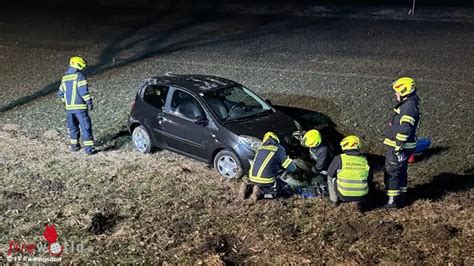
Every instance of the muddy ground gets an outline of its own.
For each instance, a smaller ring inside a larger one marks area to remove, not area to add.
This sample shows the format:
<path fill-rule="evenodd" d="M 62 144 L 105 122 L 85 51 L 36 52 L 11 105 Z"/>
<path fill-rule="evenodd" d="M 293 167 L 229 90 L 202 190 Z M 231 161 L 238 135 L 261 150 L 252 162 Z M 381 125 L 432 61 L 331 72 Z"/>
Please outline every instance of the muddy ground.
<path fill-rule="evenodd" d="M 471 23 L 352 18 L 233 15 L 136 13 L 103 15 L 56 14 L 45 11 L 23 16 L 2 10 L 0 42 L 0 167 L 0 253 L 5 261 L 9 241 L 40 242 L 44 222 L 57 224 L 60 242 L 84 243 L 83 252 L 65 252 L 62 260 L 73 262 L 184 262 L 233 263 L 256 262 L 333 263 L 474 263 L 473 213 L 473 109 L 474 29 Z M 376 208 L 361 214 L 351 204 L 332 209 L 321 199 L 298 199 L 266 201 L 253 205 L 235 200 L 239 182 L 223 180 L 207 165 L 164 151 L 144 156 L 134 151 L 124 126 L 131 100 L 142 78 L 168 72 L 180 73 L 207 73 L 234 79 L 248 86 L 309 127 L 326 126 L 329 140 L 347 134 L 359 134 L 364 142 L 364 150 L 372 155 L 373 168 L 380 170 L 383 159 L 382 133 L 386 118 L 395 102 L 389 88 L 390 82 L 400 76 L 407 75 L 416 78 L 422 100 L 423 121 L 418 135 L 433 138 L 433 146 L 409 169 L 410 205 L 404 209 L 388 212 L 377 207 L 383 203 L 382 172 L 377 172 Z M 91 65 L 88 75 L 96 108 L 91 114 L 100 153 L 92 157 L 67 152 L 64 113 L 53 93 L 69 57 L 77 54 L 87 57 Z"/>

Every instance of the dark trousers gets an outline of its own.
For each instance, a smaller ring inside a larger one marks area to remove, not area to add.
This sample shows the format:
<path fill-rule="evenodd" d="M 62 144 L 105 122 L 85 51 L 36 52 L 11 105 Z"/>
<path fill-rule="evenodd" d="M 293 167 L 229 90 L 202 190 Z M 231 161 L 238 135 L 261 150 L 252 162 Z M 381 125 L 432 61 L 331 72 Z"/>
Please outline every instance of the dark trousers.
<path fill-rule="evenodd" d="M 82 132 L 82 138 L 87 153 L 87 151 L 92 149 L 94 145 L 93 140 L 92 127 L 90 118 L 88 112 L 84 110 L 84 112 L 73 113 L 71 112 L 67 112 L 67 116 L 66 120 L 69 134 L 70 138 L 70 142 L 71 146 L 79 146 L 79 139 Z"/>
<path fill-rule="evenodd" d="M 385 184 L 388 196 L 397 196 L 407 191 L 407 181 L 408 177 L 407 175 L 408 163 L 408 159 L 415 149 L 402 149 L 399 153 L 404 155 L 405 159 L 399 163 L 399 160 L 395 153 L 395 149 L 393 147 L 389 147 L 386 152 L 385 167 Z"/>
<path fill-rule="evenodd" d="M 277 177 L 274 184 L 265 184 L 251 183 L 258 186 L 264 195 L 265 194 L 272 194 L 275 198 L 278 197 L 282 197 L 284 198 L 291 197 L 293 193 L 291 188 L 290 187 L 286 182 L 281 179 Z"/>

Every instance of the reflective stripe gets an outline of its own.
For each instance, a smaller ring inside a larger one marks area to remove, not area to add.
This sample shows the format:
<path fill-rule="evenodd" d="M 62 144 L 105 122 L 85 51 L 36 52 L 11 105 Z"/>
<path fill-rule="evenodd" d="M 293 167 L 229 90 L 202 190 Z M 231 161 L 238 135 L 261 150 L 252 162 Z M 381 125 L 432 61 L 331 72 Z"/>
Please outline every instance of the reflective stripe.
<path fill-rule="evenodd" d="M 87 95 L 83 95 L 82 97 L 84 101 L 87 101 L 91 99 L 91 95 L 89 94 L 85 94 Z"/>
<path fill-rule="evenodd" d="M 257 176 L 255 177 L 260 178 L 263 171 L 266 167 L 268 163 L 274 155 L 275 154 L 273 151 L 269 153 L 265 159 L 260 167 L 259 172 L 258 170 L 257 175 Z"/>
<path fill-rule="evenodd" d="M 62 82 L 59 89 L 64 92 L 65 90 L 64 82 L 63 84 Z"/>
<path fill-rule="evenodd" d="M 75 98 L 76 100 L 77 90 L 77 81 L 73 81 L 72 88 L 72 95 L 70 105 L 75 105 L 76 103 Z"/>
<path fill-rule="evenodd" d="M 270 184 L 275 182 L 275 178 L 274 177 L 270 178 L 265 178 L 267 177 L 261 178 L 263 177 L 258 177 L 251 175 L 250 174 L 249 179 L 250 181 L 255 183 L 262 184 Z"/>
<path fill-rule="evenodd" d="M 406 193 L 407 191 L 407 187 L 400 187 L 400 192 L 402 193 Z"/>
<path fill-rule="evenodd" d="M 397 133 L 396 138 L 397 140 L 402 141 L 407 141 L 408 137 L 408 135 L 404 135 L 404 134 Z"/>
<path fill-rule="evenodd" d="M 365 195 L 367 192 L 367 188 L 365 187 L 359 187 L 361 188 L 353 187 L 349 187 L 343 186 L 339 183 L 338 182 L 337 187 L 341 193 L 341 194 L 346 195 L 351 193 L 342 193 L 343 191 L 346 192 L 346 191 L 349 192 L 364 192 Z"/>
<path fill-rule="evenodd" d="M 367 184 L 367 180 L 352 180 L 340 178 L 338 178 L 339 180 L 340 181 L 344 183 L 357 184 Z"/>
<path fill-rule="evenodd" d="M 66 110 L 86 110 L 88 109 L 87 104 L 78 104 L 74 105 L 66 105 Z"/>
<path fill-rule="evenodd" d="M 417 121 L 412 117 L 407 115 L 403 115 L 400 120 L 400 124 L 402 124 L 404 122 L 410 123 L 411 125 L 415 125 L 415 121 Z"/>
<path fill-rule="evenodd" d="M 400 148 L 400 147 L 396 145 L 396 142 L 391 140 L 387 138 L 385 138 L 383 144 L 387 145 L 391 147 Z M 416 148 L 416 142 L 407 142 L 403 144 L 403 148 L 412 149 Z"/>
<path fill-rule="evenodd" d="M 277 148 L 279 147 L 271 145 L 268 145 L 264 146 L 260 146 L 259 150 L 260 149 L 267 150 L 275 152 L 279 149 Z"/>
<path fill-rule="evenodd" d="M 288 158 L 287 158 L 282 165 L 282 167 L 286 169 L 287 167 L 288 169 L 288 166 L 292 163 L 292 159 Z"/>
<path fill-rule="evenodd" d="M 85 80 L 81 80 L 83 81 L 79 81 L 77 85 L 78 85 L 78 87 L 84 86 L 87 85 L 87 81 Z"/>
<path fill-rule="evenodd" d="M 72 81 L 77 80 L 78 74 L 70 74 L 63 76 L 62 81 L 63 83 L 67 81 Z"/>
<path fill-rule="evenodd" d="M 396 108 L 395 110 L 394 108 L 394 112 L 398 114 L 400 114 L 401 111 L 400 108 Z"/>
<path fill-rule="evenodd" d="M 70 144 L 78 144 L 78 139 L 70 139 Z"/>
<path fill-rule="evenodd" d="M 84 141 L 84 145 L 87 146 L 93 146 L 94 144 L 95 143 L 91 140 L 87 141 Z"/>
<path fill-rule="evenodd" d="M 399 190 L 387 190 L 387 196 L 397 196 L 401 193 L 400 192 Z"/>

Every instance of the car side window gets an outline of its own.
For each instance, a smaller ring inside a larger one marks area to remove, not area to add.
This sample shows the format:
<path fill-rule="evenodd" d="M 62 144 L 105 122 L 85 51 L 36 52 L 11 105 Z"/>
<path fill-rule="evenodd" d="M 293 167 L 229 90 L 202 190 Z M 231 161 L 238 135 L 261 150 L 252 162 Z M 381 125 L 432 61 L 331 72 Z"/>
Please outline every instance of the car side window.
<path fill-rule="evenodd" d="M 143 100 L 154 107 L 161 109 L 163 109 L 165 104 L 167 95 L 169 88 L 170 87 L 153 85 L 148 85 L 146 89 L 145 90 Z"/>
<path fill-rule="evenodd" d="M 173 95 L 171 102 L 171 111 L 175 114 L 182 117 L 193 120 L 200 118 L 205 118 L 205 113 L 202 107 L 196 99 L 188 93 L 180 90 L 176 90 Z"/>

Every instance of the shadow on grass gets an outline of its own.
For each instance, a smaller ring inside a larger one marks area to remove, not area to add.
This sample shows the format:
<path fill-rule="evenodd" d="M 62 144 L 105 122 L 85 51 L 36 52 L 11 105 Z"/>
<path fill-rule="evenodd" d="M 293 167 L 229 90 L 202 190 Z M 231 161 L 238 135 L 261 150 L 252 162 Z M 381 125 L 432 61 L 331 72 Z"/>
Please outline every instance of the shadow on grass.
<path fill-rule="evenodd" d="M 417 200 L 422 199 L 435 200 L 439 200 L 449 193 L 464 191 L 474 188 L 474 168 L 469 168 L 464 171 L 463 174 L 445 173 L 441 173 L 433 177 L 432 178 L 431 182 L 415 186 L 414 188 L 408 191 L 409 200 L 408 204 L 411 204 Z"/>
<path fill-rule="evenodd" d="M 122 126 L 118 131 L 107 135 L 101 138 L 97 141 L 97 145 L 102 147 L 99 151 L 104 152 L 102 151 L 107 151 L 118 150 L 125 146 L 126 145 L 131 142 L 131 138 L 127 128 L 126 126 Z"/>

